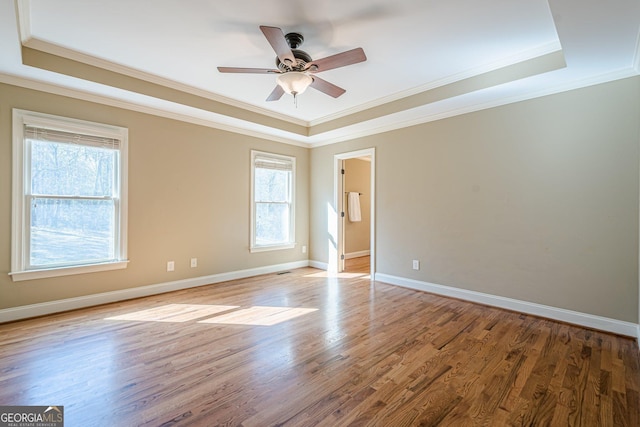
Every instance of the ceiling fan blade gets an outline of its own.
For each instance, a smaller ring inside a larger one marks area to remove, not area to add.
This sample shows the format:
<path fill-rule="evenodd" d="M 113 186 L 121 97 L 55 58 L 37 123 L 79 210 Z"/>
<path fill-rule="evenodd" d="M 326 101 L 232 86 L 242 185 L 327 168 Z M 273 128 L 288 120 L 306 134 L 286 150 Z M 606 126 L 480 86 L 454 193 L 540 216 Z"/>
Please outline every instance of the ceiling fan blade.
<path fill-rule="evenodd" d="M 286 39 L 281 29 L 277 27 L 259 26 L 262 32 L 282 63 L 286 65 L 295 65 L 296 60 Z"/>
<path fill-rule="evenodd" d="M 313 81 L 310 86 L 317 90 L 335 98 L 339 97 L 346 92 L 346 90 L 335 85 L 314 75 L 313 77 Z"/>
<path fill-rule="evenodd" d="M 276 86 L 266 100 L 267 101 L 276 101 L 280 99 L 283 95 L 285 93 L 283 89 L 280 85 L 276 85 Z"/>
<path fill-rule="evenodd" d="M 242 73 L 265 74 L 278 74 L 281 72 L 275 69 L 255 68 L 228 67 L 217 67 L 218 71 L 222 73 Z"/>
<path fill-rule="evenodd" d="M 307 64 L 306 69 L 310 72 L 316 73 L 332 69 L 354 64 L 361 62 L 366 61 L 366 56 L 362 48 L 357 48 L 350 50 L 317 60 L 315 60 Z"/>

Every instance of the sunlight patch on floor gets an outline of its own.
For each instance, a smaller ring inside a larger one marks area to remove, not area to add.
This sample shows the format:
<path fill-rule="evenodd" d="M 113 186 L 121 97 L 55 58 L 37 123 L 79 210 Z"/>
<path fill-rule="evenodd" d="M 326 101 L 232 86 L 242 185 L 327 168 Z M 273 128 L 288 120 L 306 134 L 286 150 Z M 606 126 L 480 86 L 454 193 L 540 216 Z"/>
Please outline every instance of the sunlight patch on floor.
<path fill-rule="evenodd" d="M 281 307 L 255 306 L 248 308 L 235 311 L 222 315 L 200 321 L 198 323 L 230 324 L 239 325 L 266 326 L 271 326 L 319 310 L 315 308 L 299 308 Z"/>
<path fill-rule="evenodd" d="M 105 320 L 149 321 L 160 322 L 185 322 L 189 321 L 234 309 L 239 308 L 239 306 L 211 305 L 180 304 L 170 304 L 162 306 L 130 313 L 106 318 Z"/>
<path fill-rule="evenodd" d="M 178 304 L 169 304 L 163 306 L 105 318 L 105 320 L 139 321 L 152 322 L 172 322 L 181 323 L 198 319 L 225 312 L 227 313 L 199 321 L 198 323 L 261 326 L 271 326 L 319 310 L 314 308 L 258 306 L 237 310 L 241 306 L 213 305 Z"/>

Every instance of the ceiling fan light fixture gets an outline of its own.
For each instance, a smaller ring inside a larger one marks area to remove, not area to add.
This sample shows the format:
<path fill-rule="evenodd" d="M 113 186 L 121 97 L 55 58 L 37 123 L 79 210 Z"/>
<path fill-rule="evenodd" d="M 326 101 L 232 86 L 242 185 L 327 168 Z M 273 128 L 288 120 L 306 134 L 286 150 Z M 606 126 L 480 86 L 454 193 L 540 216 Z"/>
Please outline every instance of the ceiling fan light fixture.
<path fill-rule="evenodd" d="M 284 73 L 280 74 L 277 78 L 277 84 L 288 94 L 297 95 L 302 94 L 313 81 L 313 78 L 308 74 L 304 72 L 291 71 Z"/>
<path fill-rule="evenodd" d="M 336 99 L 347 91 L 316 76 L 316 73 L 346 66 L 366 61 L 366 56 L 362 48 L 356 48 L 319 59 L 313 60 L 311 56 L 298 48 L 305 39 L 300 33 L 289 33 L 285 35 L 280 27 L 260 26 L 260 29 L 276 54 L 276 69 L 235 67 L 218 67 L 219 72 L 226 73 L 277 74 L 277 84 L 265 101 L 278 101 L 285 93 L 293 95 L 294 103 L 297 107 L 297 95 L 302 93 L 311 85 L 316 90 Z"/>

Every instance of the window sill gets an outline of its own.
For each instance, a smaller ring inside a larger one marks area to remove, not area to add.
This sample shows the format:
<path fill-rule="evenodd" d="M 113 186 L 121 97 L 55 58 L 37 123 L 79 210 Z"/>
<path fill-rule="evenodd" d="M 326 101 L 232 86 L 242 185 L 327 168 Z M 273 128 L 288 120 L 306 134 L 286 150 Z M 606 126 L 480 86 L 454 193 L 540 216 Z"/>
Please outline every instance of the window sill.
<path fill-rule="evenodd" d="M 104 263 L 75 266 L 53 268 L 33 270 L 10 272 L 9 274 L 14 282 L 21 281 L 47 278 L 80 274 L 89 273 L 112 270 L 122 269 L 126 268 L 129 261 L 125 260 L 126 261 L 119 261 Z"/>
<path fill-rule="evenodd" d="M 287 244 L 274 245 L 266 246 L 260 246 L 250 247 L 250 251 L 251 253 L 258 252 L 273 251 L 275 250 L 290 249 L 294 248 L 296 245 L 296 243 L 291 243 Z"/>

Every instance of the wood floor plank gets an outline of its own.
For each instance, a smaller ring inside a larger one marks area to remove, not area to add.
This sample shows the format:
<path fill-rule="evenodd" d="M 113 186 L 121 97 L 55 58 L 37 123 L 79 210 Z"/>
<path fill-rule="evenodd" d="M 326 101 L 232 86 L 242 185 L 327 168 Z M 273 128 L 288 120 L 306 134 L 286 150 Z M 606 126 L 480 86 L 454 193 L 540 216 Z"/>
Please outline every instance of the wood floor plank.
<path fill-rule="evenodd" d="M 336 276 L 311 268 L 244 279 L 0 325 L 0 405 L 63 405 L 69 426 L 406 426 L 505 426 L 639 426 L 640 357 L 635 340 L 390 285 L 370 282 L 368 258 L 347 260 L 347 274 Z"/>

